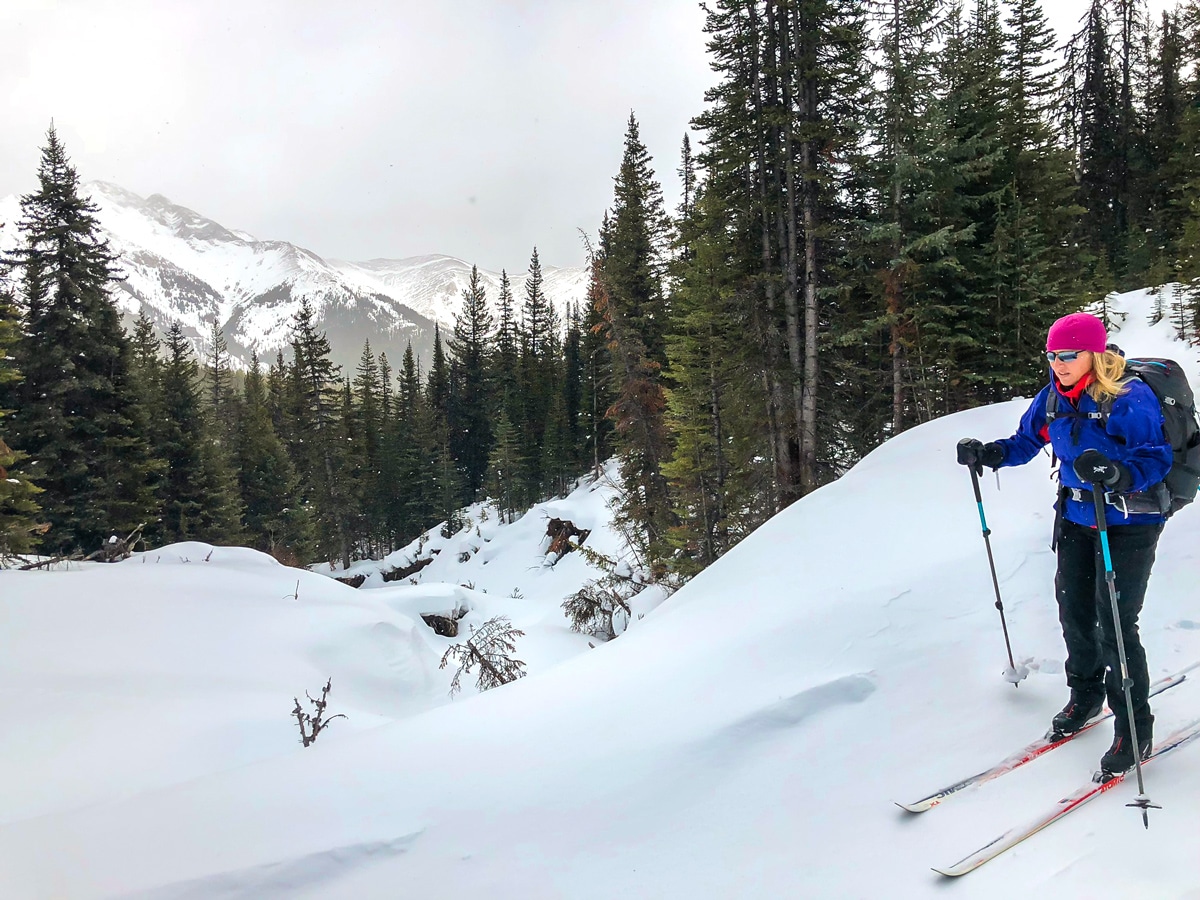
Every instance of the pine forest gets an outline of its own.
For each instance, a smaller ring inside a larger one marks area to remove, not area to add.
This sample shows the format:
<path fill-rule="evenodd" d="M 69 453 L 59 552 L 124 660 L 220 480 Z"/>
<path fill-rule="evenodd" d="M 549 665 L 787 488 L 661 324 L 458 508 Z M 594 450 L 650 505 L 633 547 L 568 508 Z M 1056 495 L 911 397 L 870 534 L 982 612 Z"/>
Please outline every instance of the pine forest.
<path fill-rule="evenodd" d="M 162 340 L 144 315 L 127 334 L 110 293 L 122 262 L 97 235 L 96 212 L 53 125 L 47 133 L 34 192 L 21 197 L 21 248 L 0 261 L 0 553 L 70 556 L 134 534 L 151 546 L 188 539 L 255 547 L 291 564 L 378 558 L 442 523 L 455 530 L 464 507 L 487 497 L 510 519 L 618 456 L 623 490 L 617 519 L 634 552 L 654 578 L 682 582 L 712 563 L 779 510 L 833 479 L 887 438 L 944 414 L 1035 392 L 1046 379 L 1041 340 L 1053 319 L 1133 287 L 1164 284 L 1156 310 L 1184 340 L 1200 343 L 1200 3 L 1191 0 L 1153 18 L 1139 0 L 1093 0 L 1074 35 L 1056 42 L 1038 0 L 710 0 L 705 15 L 712 83 L 675 160 L 653 160 L 630 114 L 608 208 L 588 243 L 588 299 L 561 319 L 544 292 L 536 248 L 522 290 L 488 298 L 476 271 L 451 331 L 437 334 L 431 358 L 378 356 L 367 342 L 353 372 L 338 367 L 307 303 L 292 320 L 289 352 L 236 371 L 218 326 L 200 357 L 176 324 Z M 680 191 L 679 208 L 667 210 L 659 174 L 668 168 Z"/>

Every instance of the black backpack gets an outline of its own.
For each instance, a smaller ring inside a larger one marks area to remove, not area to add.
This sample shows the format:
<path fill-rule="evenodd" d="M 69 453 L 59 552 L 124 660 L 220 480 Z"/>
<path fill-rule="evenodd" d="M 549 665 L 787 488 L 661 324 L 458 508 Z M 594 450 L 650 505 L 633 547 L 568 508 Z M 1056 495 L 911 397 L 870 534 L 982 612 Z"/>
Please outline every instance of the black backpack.
<path fill-rule="evenodd" d="M 1195 500 L 1200 487 L 1200 430 L 1193 392 L 1182 368 L 1177 362 L 1167 359 L 1147 358 L 1126 360 L 1126 378 L 1137 377 L 1149 386 L 1160 402 L 1164 419 L 1164 434 L 1173 451 L 1172 466 L 1163 482 L 1169 497 L 1169 505 L 1163 512 L 1168 516 Z M 1105 428 L 1112 406 L 1112 399 L 1107 399 L 1099 404 L 1099 412 L 1087 414 L 1088 418 L 1097 418 Z M 1058 392 L 1052 389 L 1047 396 L 1046 419 L 1049 423 L 1058 413 Z"/>

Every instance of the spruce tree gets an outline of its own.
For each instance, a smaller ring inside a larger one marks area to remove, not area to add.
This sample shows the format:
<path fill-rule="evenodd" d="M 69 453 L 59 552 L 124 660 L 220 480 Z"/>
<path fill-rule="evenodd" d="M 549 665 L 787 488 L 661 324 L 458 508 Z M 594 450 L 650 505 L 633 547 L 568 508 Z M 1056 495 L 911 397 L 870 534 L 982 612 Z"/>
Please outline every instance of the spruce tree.
<path fill-rule="evenodd" d="M 662 467 L 670 481 L 678 524 L 668 531 L 672 570 L 686 579 L 719 558 L 775 509 L 771 460 L 764 442 L 761 411 L 766 408 L 761 369 L 753 357 L 748 357 L 742 331 L 744 308 L 738 297 L 746 273 L 730 263 L 731 252 L 723 193 L 701 187 L 692 203 L 689 217 L 681 220 L 676 285 L 671 298 L 672 320 L 666 347 L 671 376 L 665 419 L 673 437 L 672 457 Z"/>
<path fill-rule="evenodd" d="M 498 301 L 498 316 L 491 353 L 492 369 L 491 379 L 502 404 L 512 422 L 519 418 L 518 398 L 519 394 L 519 346 L 518 323 L 515 315 L 510 282 L 506 272 L 502 270 Z"/>
<path fill-rule="evenodd" d="M 554 394 L 559 390 L 561 337 L 557 315 L 543 289 L 543 279 L 538 252 L 534 247 L 524 288 L 521 322 L 518 338 L 519 354 L 519 398 L 522 404 L 520 433 L 522 440 L 522 454 L 527 462 L 526 489 L 532 497 L 540 494 L 546 486 L 541 464 L 544 438 Z"/>
<path fill-rule="evenodd" d="M 1078 166 L 1079 199 L 1088 214 L 1081 219 L 1078 238 L 1096 254 L 1091 265 L 1094 285 L 1100 288 L 1103 277 L 1101 267 L 1120 276 L 1124 271 L 1128 197 L 1122 192 L 1127 184 L 1128 160 L 1127 122 L 1121 106 L 1121 75 L 1114 63 L 1111 35 L 1111 5 L 1105 0 L 1091 0 L 1081 30 L 1072 37 L 1067 47 L 1066 75 L 1067 123 Z"/>
<path fill-rule="evenodd" d="M 582 353 L 582 324 L 577 304 L 572 304 L 569 309 L 566 335 L 563 344 L 563 375 L 561 396 L 566 420 L 566 434 L 564 452 L 566 456 L 564 462 L 572 474 L 578 474 L 592 463 L 585 452 L 588 448 L 584 440 L 581 419 L 585 375 Z"/>
<path fill-rule="evenodd" d="M 206 401 L 205 408 L 209 423 L 209 432 L 215 443 L 215 450 L 225 457 L 224 464 L 227 468 L 232 465 L 233 447 L 235 440 L 235 428 L 239 413 L 238 405 L 239 399 L 233 387 L 233 379 L 228 344 L 220 324 L 215 319 L 210 329 L 204 371 Z"/>
<path fill-rule="evenodd" d="M 291 369 L 292 418 L 289 430 L 293 457 L 302 480 L 302 494 L 312 506 L 318 541 L 317 553 L 326 558 L 339 559 L 347 569 L 351 560 L 352 538 L 350 523 L 352 505 L 345 480 L 344 445 L 341 441 L 341 416 L 340 367 L 331 361 L 328 338 L 316 328 L 314 308 L 306 297 L 292 322 L 293 363 Z"/>
<path fill-rule="evenodd" d="M 1035 346 L 1052 322 L 1062 314 L 1081 307 L 1088 298 L 1077 277 L 1080 266 L 1077 249 L 1061 238 L 1071 233 L 1082 210 L 1076 203 L 1071 157 L 1055 124 L 1062 89 L 1054 36 L 1036 0 L 1019 0 L 1011 4 L 1004 35 L 1003 67 L 1004 105 L 1000 118 L 1004 174 L 1009 183 L 998 216 L 996 244 L 1008 269 L 998 289 L 1006 310 L 997 325 L 997 340 L 990 350 L 994 361 L 999 360 L 1006 390 L 993 389 L 982 398 L 993 402 L 1020 392 L 1034 393 L 1045 380 L 1045 367 Z"/>
<path fill-rule="evenodd" d="M 162 518 L 154 534 L 165 542 L 197 540 L 229 544 L 240 538 L 240 502 L 232 473 L 210 432 L 207 418 L 203 413 L 199 366 L 179 323 L 173 323 L 168 332 L 162 371 L 162 417 L 158 431 L 157 451 L 167 465 L 159 490 L 163 506 Z"/>
<path fill-rule="evenodd" d="M 1187 127 L 1188 114 L 1193 105 L 1188 95 L 1184 69 L 1185 63 L 1184 35 L 1178 12 L 1164 12 L 1158 30 L 1147 100 L 1148 123 L 1141 190 L 1145 202 L 1134 231 L 1146 246 L 1143 268 L 1148 271 L 1148 280 L 1156 285 L 1175 279 L 1179 243 L 1187 218 L 1186 207 L 1174 201 L 1200 168 L 1195 161 L 1195 152 L 1189 154 Z"/>
<path fill-rule="evenodd" d="M 598 477 L 601 463 L 612 455 L 612 422 L 606 414 L 613 402 L 612 387 L 613 383 L 611 357 L 606 339 L 602 316 L 603 286 L 602 262 L 599 253 L 593 253 L 589 247 L 588 285 L 582 318 L 579 355 L 581 367 L 581 385 L 580 408 L 584 424 L 581 437 L 586 446 L 580 448 L 593 472 L 594 477 Z"/>
<path fill-rule="evenodd" d="M 252 546 L 288 564 L 300 564 L 311 561 L 313 538 L 310 516 L 299 498 L 299 478 L 281 442 L 276 435 L 268 407 L 266 387 L 258 357 L 254 352 L 245 382 L 244 397 L 240 409 L 236 439 L 237 470 L 246 531 Z"/>
<path fill-rule="evenodd" d="M 365 554 L 373 558 L 390 551 L 386 537 L 386 505 L 382 481 L 384 430 L 385 424 L 379 366 L 367 341 L 364 345 L 353 384 L 353 401 L 349 419 L 349 448 L 354 493 L 361 516 L 360 538 L 365 541 Z"/>
<path fill-rule="evenodd" d="M 427 401 L 439 416 L 445 417 L 449 405 L 450 383 L 449 370 L 443 343 L 440 334 L 440 327 L 435 323 L 434 343 L 427 387 Z"/>
<path fill-rule="evenodd" d="M 495 416 L 495 394 L 492 388 L 489 349 L 492 338 L 493 321 L 477 267 L 473 266 L 469 284 L 462 294 L 463 305 L 456 317 L 450 348 L 452 358 L 450 374 L 451 396 L 448 412 L 448 422 L 451 454 L 461 471 L 463 494 L 460 499 L 463 506 L 474 502 L 484 483 L 492 441 L 492 422 Z"/>
<path fill-rule="evenodd" d="M 40 527 L 37 518 L 40 508 L 34 498 L 40 490 L 20 473 L 19 465 L 27 456 L 9 447 L 4 441 L 5 431 L 4 417 L 11 411 L 4 408 L 5 398 L 10 396 L 20 378 L 20 373 L 13 367 L 10 352 L 18 340 L 20 329 L 20 320 L 7 283 L 7 274 L 0 265 L 0 560 L 12 554 L 27 553 L 37 544 Z"/>
<path fill-rule="evenodd" d="M 44 492 L 40 500 L 50 529 L 42 544 L 50 552 L 91 551 L 113 533 L 123 536 L 152 519 L 157 508 L 151 484 L 157 467 L 145 438 L 147 422 L 130 380 L 130 348 L 108 289 L 114 275 L 114 257 L 98 233 L 95 205 L 79 195 L 79 178 L 52 126 L 38 168 L 39 189 L 21 198 L 23 247 L 17 252 L 26 327 L 12 354 L 24 378 L 14 394 L 13 413 L 6 426 L 13 445 L 30 456 L 29 470 Z"/>
<path fill-rule="evenodd" d="M 529 499 L 523 492 L 526 463 L 521 456 L 521 444 L 506 411 L 500 408 L 494 427 L 495 441 L 490 455 L 485 483 L 486 494 L 494 502 L 502 522 L 513 522 L 518 511 L 523 510 Z"/>
<path fill-rule="evenodd" d="M 663 295 L 664 256 L 666 233 L 660 190 L 650 166 L 649 154 L 640 139 L 637 121 L 631 114 L 626 130 L 624 155 L 616 180 L 614 202 L 607 230 L 600 236 L 601 282 L 600 310 L 613 359 L 616 399 L 608 413 L 614 420 L 624 493 L 618 520 L 632 544 L 648 559 L 665 557 L 667 532 L 676 523 L 669 485 L 661 467 L 670 456 L 669 436 L 664 421 L 666 401 L 661 372 L 664 361 L 667 309 Z"/>
<path fill-rule="evenodd" d="M 153 417 L 153 411 L 157 409 L 162 389 L 162 362 L 161 355 L 162 345 L 155 332 L 153 323 L 143 309 L 135 323 L 134 330 L 130 338 L 131 354 L 130 362 L 131 376 L 136 390 Z"/>

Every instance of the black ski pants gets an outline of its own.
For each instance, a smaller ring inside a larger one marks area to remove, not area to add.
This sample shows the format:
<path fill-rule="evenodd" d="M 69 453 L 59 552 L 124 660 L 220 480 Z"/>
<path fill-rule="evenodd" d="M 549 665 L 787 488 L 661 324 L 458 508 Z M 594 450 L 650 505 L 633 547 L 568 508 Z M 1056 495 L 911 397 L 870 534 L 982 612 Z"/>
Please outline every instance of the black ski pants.
<path fill-rule="evenodd" d="M 1128 734 L 1128 714 L 1121 678 L 1121 670 L 1099 530 L 1063 520 L 1057 548 L 1058 562 L 1055 584 L 1060 620 L 1067 649 L 1066 676 L 1072 691 L 1096 695 L 1104 692 L 1114 714 L 1116 734 Z M 1138 624 L 1162 524 L 1109 527 L 1108 536 L 1116 587 L 1121 628 L 1132 689 L 1134 716 L 1141 738 L 1152 721 L 1148 699 L 1149 677 L 1145 651 L 1140 640 Z"/>

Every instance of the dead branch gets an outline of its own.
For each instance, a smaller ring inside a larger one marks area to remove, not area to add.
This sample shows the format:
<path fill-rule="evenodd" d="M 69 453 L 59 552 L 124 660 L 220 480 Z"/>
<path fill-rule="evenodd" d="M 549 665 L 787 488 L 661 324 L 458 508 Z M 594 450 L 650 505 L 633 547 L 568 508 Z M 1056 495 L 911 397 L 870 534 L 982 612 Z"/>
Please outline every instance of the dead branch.
<path fill-rule="evenodd" d="M 307 747 L 314 743 L 321 732 L 334 720 L 340 718 L 349 719 L 343 714 L 337 714 L 326 719 L 324 717 L 328 701 L 328 695 L 331 689 L 331 677 L 324 686 L 320 699 L 315 699 L 306 691 L 306 698 L 314 706 L 315 715 L 308 713 L 302 708 L 298 698 L 294 698 L 295 705 L 291 715 L 297 719 L 303 746 Z"/>

